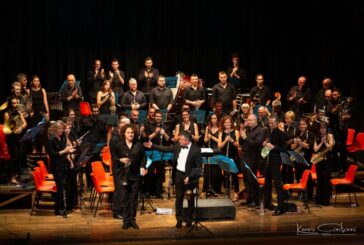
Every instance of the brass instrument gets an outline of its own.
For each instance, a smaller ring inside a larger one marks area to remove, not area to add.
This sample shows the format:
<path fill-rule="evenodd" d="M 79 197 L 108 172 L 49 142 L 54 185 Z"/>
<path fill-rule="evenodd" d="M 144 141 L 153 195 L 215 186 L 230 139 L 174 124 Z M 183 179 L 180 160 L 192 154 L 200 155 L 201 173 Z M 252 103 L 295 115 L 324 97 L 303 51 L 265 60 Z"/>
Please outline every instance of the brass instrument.
<path fill-rule="evenodd" d="M 312 164 L 316 164 L 324 160 L 325 160 L 327 152 L 329 151 L 329 148 L 327 148 L 315 154 L 312 154 L 311 160 L 310 160 Z"/>
<path fill-rule="evenodd" d="M 8 106 L 8 101 L 4 102 L 0 107 L 0 111 L 1 111 L 5 110 Z"/>
<path fill-rule="evenodd" d="M 22 104 L 18 104 L 16 110 L 17 110 L 17 114 L 11 118 L 9 114 L 9 120 L 7 120 L 4 122 L 3 131 L 4 134 L 8 135 L 14 132 L 15 133 L 17 133 L 19 128 L 23 127 L 22 126 L 22 119 L 20 114 L 24 113 L 26 111 L 26 107 Z"/>

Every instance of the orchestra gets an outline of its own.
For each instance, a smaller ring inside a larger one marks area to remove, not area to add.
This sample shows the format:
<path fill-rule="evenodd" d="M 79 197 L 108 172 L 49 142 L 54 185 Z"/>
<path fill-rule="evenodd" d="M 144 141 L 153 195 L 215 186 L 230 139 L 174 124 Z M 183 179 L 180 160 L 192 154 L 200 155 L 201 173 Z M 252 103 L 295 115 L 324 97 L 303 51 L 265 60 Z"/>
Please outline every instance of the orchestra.
<path fill-rule="evenodd" d="M 212 177 L 211 182 L 214 192 L 219 193 L 233 185 L 232 201 L 238 202 L 241 198 L 239 192 L 244 185 L 247 206 L 254 208 L 263 202 L 267 209 L 272 209 L 272 180 L 278 196 L 278 205 L 273 215 L 285 214 L 284 197 L 282 184 L 299 182 L 305 169 L 310 169 L 314 163 L 317 168 L 317 187 L 309 180 L 307 190 L 309 199 L 321 205 L 329 205 L 331 196 L 330 181 L 332 170 L 347 170 L 347 154 L 345 146 L 349 123 L 352 118 L 352 97 L 341 97 L 341 90 L 333 85 L 332 78 L 324 78 L 322 87 L 314 99 L 305 76 L 298 77 L 297 85 L 293 86 L 285 96 L 286 100 L 281 101 L 281 92 L 271 93 L 271 89 L 264 84 L 263 74 L 256 75 L 256 86 L 250 89 L 250 95 L 238 103 L 238 91 L 247 91 L 245 70 L 238 66 L 238 57 L 233 56 L 233 65 L 228 72 L 222 71 L 218 73 L 218 83 L 212 87 L 212 97 L 208 98 L 205 86 L 195 73 L 188 77 L 189 86 L 178 91 L 186 76 L 178 75 L 176 87 L 168 87 L 167 78 L 154 68 L 151 56 L 145 59 L 145 67 L 128 80 L 129 90 L 125 91 L 125 75 L 116 59 L 112 59 L 110 71 L 106 73 L 99 59 L 95 60 L 88 80 L 87 100 L 83 97 L 81 87 L 74 74 L 69 74 L 59 93 L 65 117 L 60 121 L 50 115 L 51 102 L 47 103 L 47 93 L 39 84 L 39 76 L 32 77 L 32 87 L 28 88 L 23 74 L 19 78 L 23 82 L 13 82 L 12 95 L 0 108 L 4 113 L 4 131 L 10 154 L 8 176 L 10 184 L 19 185 L 20 158 L 28 153 L 21 149 L 22 138 L 27 128 L 34 127 L 43 120 L 54 123 L 49 130 L 42 130 L 33 136 L 48 140 L 38 141 L 31 151 L 45 151 L 49 156 L 49 169 L 55 177 L 57 188 L 55 214 L 65 216 L 68 209 L 77 207 L 77 197 L 70 197 L 70 192 L 76 193 L 79 183 L 76 179 L 76 171 L 86 172 L 88 188 L 92 188 L 90 163 L 101 159 L 101 149 L 109 145 L 112 166 L 108 166 L 112 173 L 115 190 L 112 200 L 114 218 L 124 220 L 123 229 L 140 229 L 135 220 L 139 191 L 144 191 L 159 199 L 166 193 L 164 185 L 166 170 L 170 162 L 158 160 L 148 169 L 145 151 L 173 148 L 175 153 L 184 152 L 184 147 L 206 147 L 220 150 L 221 154 L 233 160 L 239 172 L 243 174 L 243 182 L 236 173 L 231 175 L 232 183 L 223 184 L 222 177 L 229 173 L 223 172 L 215 165 L 204 164 L 202 191 L 211 196 L 210 185 L 206 178 Z M 181 201 L 187 189 L 193 189 L 185 168 L 187 153 L 179 157 L 175 167 L 177 196 L 177 228 L 181 228 Z M 260 192 L 256 176 L 258 172 L 266 177 L 263 196 Z M 81 114 L 80 102 L 89 100 L 90 104 L 90 115 Z M 84 144 L 79 144 L 78 137 L 85 134 Z M 281 154 L 286 154 L 290 164 L 285 164 Z M 109 123 L 112 114 L 116 116 L 117 122 Z M 145 176 L 145 186 L 141 186 L 141 175 Z M 189 216 L 186 224 L 191 227 L 191 221 Z M 194 166 L 200 166 L 201 162 L 193 162 Z M 233 84 L 230 79 L 240 80 Z M 181 135 L 186 142 L 181 144 Z M 108 115 L 107 119 L 98 115 Z M 193 152 L 199 158 L 198 152 Z"/>

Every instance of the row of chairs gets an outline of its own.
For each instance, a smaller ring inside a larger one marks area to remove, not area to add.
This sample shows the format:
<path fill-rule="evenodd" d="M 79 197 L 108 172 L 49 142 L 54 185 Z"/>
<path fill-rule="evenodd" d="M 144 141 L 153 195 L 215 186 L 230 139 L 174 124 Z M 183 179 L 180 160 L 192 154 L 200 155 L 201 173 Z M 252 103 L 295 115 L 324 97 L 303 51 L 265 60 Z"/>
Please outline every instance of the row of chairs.
<path fill-rule="evenodd" d="M 335 178 L 331 179 L 331 184 L 335 193 L 334 206 L 335 208 L 336 204 L 338 191 L 338 188 L 342 187 L 346 187 L 350 202 L 351 204 L 351 193 L 355 194 L 354 195 L 356 207 L 360 206 L 359 205 L 357 200 L 356 193 L 354 188 L 354 182 L 355 176 L 358 166 L 354 164 L 353 164 L 349 166 L 349 167 L 344 178 Z M 310 214 L 309 201 L 307 197 L 307 184 L 310 174 L 312 178 L 315 181 L 313 173 L 311 170 L 305 170 L 302 175 L 301 181 L 299 183 L 293 184 L 285 184 L 283 185 L 283 189 L 287 191 L 300 192 L 302 192 L 304 196 L 303 200 L 305 208 L 307 208 Z"/>

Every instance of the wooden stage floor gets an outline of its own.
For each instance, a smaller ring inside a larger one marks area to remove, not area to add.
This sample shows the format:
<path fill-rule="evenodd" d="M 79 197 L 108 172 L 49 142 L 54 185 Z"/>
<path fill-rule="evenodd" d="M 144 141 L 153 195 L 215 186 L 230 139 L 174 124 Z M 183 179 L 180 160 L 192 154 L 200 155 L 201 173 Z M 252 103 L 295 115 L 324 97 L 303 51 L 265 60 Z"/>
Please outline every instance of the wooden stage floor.
<path fill-rule="evenodd" d="M 104 201 L 95 218 L 88 208 L 81 210 L 77 209 L 66 217 L 54 216 L 52 206 L 43 203 L 42 208 L 36 211 L 32 216 L 28 215 L 30 210 L 20 209 L 10 209 L 0 210 L 0 244 L 90 244 L 94 243 L 109 244 L 118 243 L 135 244 L 223 244 L 260 243 L 265 242 L 289 244 L 295 243 L 300 244 L 342 244 L 350 242 L 360 244 L 364 239 L 363 229 L 364 225 L 364 206 L 356 208 L 350 207 L 347 194 L 340 194 L 338 198 L 338 204 L 334 209 L 333 205 L 326 207 L 311 207 L 311 214 L 304 208 L 301 201 L 295 200 L 300 209 L 299 213 L 289 213 L 276 217 L 268 211 L 262 216 L 255 212 L 249 211 L 245 204 L 236 203 L 237 213 L 235 220 L 218 220 L 201 222 L 214 234 L 212 238 L 203 230 L 192 231 L 190 238 L 185 238 L 188 228 L 178 230 L 174 227 L 176 222 L 174 215 L 158 215 L 154 213 L 148 213 L 141 215 L 138 210 L 137 222 L 141 229 L 137 230 L 130 228 L 126 231 L 121 229 L 122 222 L 112 218 L 112 214 L 107 201 Z M 298 235 L 296 230 L 305 231 L 317 229 L 321 225 L 325 230 L 336 228 L 336 232 L 329 232 L 325 235 L 312 234 L 308 235 Z M 153 199 L 153 207 L 168 208 L 174 208 L 174 199 Z M 364 193 L 359 193 L 359 204 L 364 205 Z M 329 223 L 334 223 L 340 225 L 324 225 Z"/>

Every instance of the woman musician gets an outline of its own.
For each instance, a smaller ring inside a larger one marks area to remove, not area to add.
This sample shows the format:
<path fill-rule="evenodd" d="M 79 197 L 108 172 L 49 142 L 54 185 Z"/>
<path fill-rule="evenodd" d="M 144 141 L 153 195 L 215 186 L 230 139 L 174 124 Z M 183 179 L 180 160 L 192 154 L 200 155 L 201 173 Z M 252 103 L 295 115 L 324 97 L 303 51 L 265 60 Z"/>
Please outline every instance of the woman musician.
<path fill-rule="evenodd" d="M 234 128 L 232 120 L 229 116 L 227 116 L 221 119 L 219 137 L 218 147 L 226 157 L 233 159 L 238 169 L 240 169 L 240 160 L 238 152 L 240 132 Z M 237 174 L 232 174 L 232 183 L 234 187 L 234 196 L 233 201 L 238 201 L 239 185 L 239 180 Z M 230 188 L 230 186 L 225 186 L 225 188 Z"/>
<path fill-rule="evenodd" d="M 317 184 L 315 200 L 316 204 L 322 205 L 326 206 L 330 204 L 331 188 L 331 182 L 330 184 L 332 165 L 334 156 L 332 150 L 335 143 L 333 134 L 328 133 L 328 128 L 326 123 L 321 123 L 319 129 L 319 134 L 315 138 L 313 150 L 317 154 L 313 154 L 311 161 L 315 164 L 316 163 L 317 180 Z"/>
<path fill-rule="evenodd" d="M 176 125 L 175 130 L 173 141 L 176 142 L 178 141 L 178 136 L 180 131 L 187 131 L 191 133 L 193 141 L 195 141 L 195 143 L 198 143 L 200 137 L 197 123 L 193 123 L 190 119 L 190 115 L 189 111 L 185 110 L 183 111 L 182 112 L 182 122 Z"/>
<path fill-rule="evenodd" d="M 295 124 L 295 113 L 292 111 L 287 111 L 284 116 L 285 116 L 284 121 L 284 131 L 286 138 L 286 142 L 288 146 L 289 150 L 291 145 L 292 144 L 297 130 L 298 130 Z M 286 164 L 282 164 L 282 178 L 283 184 L 289 183 L 293 183 L 294 181 L 294 176 L 293 167 Z"/>
<path fill-rule="evenodd" d="M 216 193 L 221 193 L 221 183 L 222 175 L 219 167 L 215 164 L 212 165 L 208 164 L 204 166 L 204 174 L 203 191 L 207 193 L 206 194 L 207 196 L 211 194 L 212 193 L 208 193 L 209 184 L 209 180 L 211 181 L 211 185 L 213 189 Z M 210 121 L 208 125 L 207 125 L 205 129 L 204 142 L 209 148 L 216 149 L 218 148 L 219 136 L 220 131 L 219 128 L 219 122 L 216 114 L 211 114 L 210 117 Z"/>
<path fill-rule="evenodd" d="M 299 124 L 299 128 L 295 135 L 294 136 L 293 142 L 290 147 L 294 151 L 302 155 L 305 159 L 307 163 L 309 163 L 311 158 L 312 151 L 314 139 L 314 134 L 308 130 L 308 123 L 306 118 L 301 118 Z M 308 169 L 311 167 L 304 164 L 299 164 L 298 162 L 295 166 L 295 171 L 296 179 L 297 183 L 299 183 L 301 179 L 304 170 Z M 312 199 L 313 187 L 311 178 L 309 178 L 309 180 L 307 188 L 307 195 L 310 200 Z"/>

